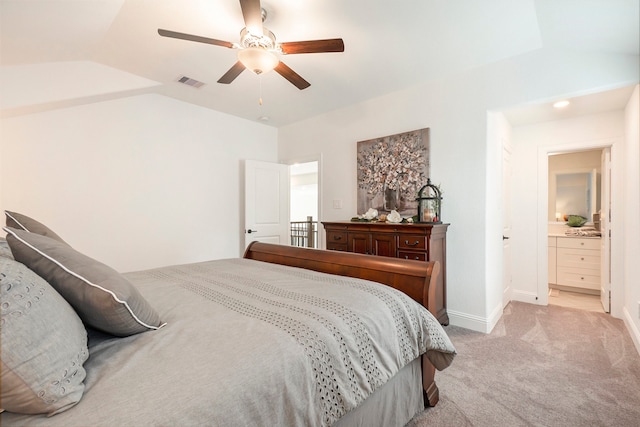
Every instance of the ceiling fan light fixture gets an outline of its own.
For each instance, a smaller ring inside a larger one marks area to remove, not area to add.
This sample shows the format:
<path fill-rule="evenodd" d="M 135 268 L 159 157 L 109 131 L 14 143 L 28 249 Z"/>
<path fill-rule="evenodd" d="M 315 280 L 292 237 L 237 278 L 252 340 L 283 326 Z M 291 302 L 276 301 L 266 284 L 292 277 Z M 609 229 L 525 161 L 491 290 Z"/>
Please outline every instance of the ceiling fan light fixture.
<path fill-rule="evenodd" d="M 238 59 L 248 70 L 252 71 L 256 74 L 264 74 L 274 69 L 278 65 L 279 60 L 276 54 L 261 47 L 248 47 L 238 51 Z"/>

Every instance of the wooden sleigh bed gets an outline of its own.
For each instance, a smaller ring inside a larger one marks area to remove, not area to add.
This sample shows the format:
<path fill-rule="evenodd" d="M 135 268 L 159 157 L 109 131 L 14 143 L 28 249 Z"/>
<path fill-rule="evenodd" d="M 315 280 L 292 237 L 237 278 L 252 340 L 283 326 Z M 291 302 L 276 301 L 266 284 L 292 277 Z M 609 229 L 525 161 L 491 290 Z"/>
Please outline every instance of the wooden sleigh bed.
<path fill-rule="evenodd" d="M 49 293 L 55 288 L 80 315 L 79 337 L 88 335 L 87 355 L 75 365 L 79 390 L 74 399 L 51 410 L 18 413 L 6 405 L 12 395 L 6 373 L 20 373 L 22 361 L 11 360 L 6 342 L 28 343 L 31 337 L 11 336 L 11 304 L 3 308 L 2 394 L 1 426 L 105 426 L 240 425 L 329 426 L 342 427 L 360 425 L 403 426 L 426 405 L 438 403 L 438 390 L 434 378 L 435 370 L 447 368 L 456 352 L 440 324 L 423 306 L 428 308 L 439 264 L 253 242 L 242 258 L 173 266 L 123 274 L 118 280 L 126 280 L 157 314 L 149 329 L 116 335 L 94 327 L 78 305 L 42 266 L 42 262 L 71 263 L 69 244 L 30 232 L 6 227 L 7 240 L 0 239 L 0 264 L 5 274 L 0 276 L 4 302 L 13 303 L 6 285 L 19 286 L 31 267 L 46 280 L 33 282 L 30 289 L 40 289 L 38 304 L 30 306 L 32 318 Z M 13 269 L 20 272 L 20 280 L 10 282 Z M 66 263 L 65 272 L 77 268 Z M 109 269 L 100 263 L 101 274 Z"/>
<path fill-rule="evenodd" d="M 386 257 L 376 257 L 357 254 L 332 251 L 322 251 L 311 249 L 254 242 L 246 248 L 244 257 L 250 259 L 312 270 L 332 274 L 369 280 L 390 286 L 401 291 L 426 308 L 436 317 L 437 313 L 435 305 L 436 280 L 440 267 L 438 262 L 406 262 L 402 260 Z M 435 406 L 439 399 L 439 391 L 435 381 L 435 368 L 425 355 L 421 355 L 421 362 L 424 406 Z"/>

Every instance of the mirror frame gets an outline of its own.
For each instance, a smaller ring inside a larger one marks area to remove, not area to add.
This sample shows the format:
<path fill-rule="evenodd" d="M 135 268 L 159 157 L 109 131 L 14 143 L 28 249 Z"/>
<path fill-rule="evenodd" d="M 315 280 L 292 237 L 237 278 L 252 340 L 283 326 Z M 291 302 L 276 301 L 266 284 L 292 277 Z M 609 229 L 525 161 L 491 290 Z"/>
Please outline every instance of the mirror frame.
<path fill-rule="evenodd" d="M 597 177 L 598 171 L 596 168 L 574 168 L 570 169 L 565 169 L 556 171 L 550 174 L 549 180 L 548 197 L 548 210 L 547 219 L 550 224 L 566 224 L 566 221 L 558 220 L 555 215 L 556 211 L 557 180 L 557 175 L 574 174 L 578 174 L 585 173 L 583 174 L 595 173 Z M 586 225 L 587 224 L 593 225 L 593 211 L 587 219 Z M 594 205 L 592 202 L 592 206 L 588 207 L 590 211 L 593 205 L 597 208 L 597 201 Z M 599 196 L 600 190 L 596 188 L 595 193 Z M 597 187 L 597 178 L 596 179 L 596 187 Z"/>

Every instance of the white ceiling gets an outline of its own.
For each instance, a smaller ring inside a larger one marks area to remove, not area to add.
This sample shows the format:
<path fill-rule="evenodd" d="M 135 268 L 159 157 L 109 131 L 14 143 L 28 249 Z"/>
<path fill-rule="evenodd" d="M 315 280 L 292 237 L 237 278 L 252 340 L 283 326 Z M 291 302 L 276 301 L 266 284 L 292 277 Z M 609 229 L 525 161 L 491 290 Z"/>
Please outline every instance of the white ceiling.
<path fill-rule="evenodd" d="M 638 55 L 640 51 L 640 6 L 638 0 L 405 0 L 392 2 L 379 0 L 264 0 L 261 5 L 269 12 L 265 26 L 275 33 L 280 42 L 342 37 L 346 52 L 282 56 L 282 60 L 312 84 L 301 92 L 274 71 L 259 77 L 245 70 L 230 86 L 215 83 L 236 61 L 236 51 L 217 46 L 160 37 L 156 29 L 161 28 L 235 42 L 244 23 L 238 0 L 0 0 L 0 64 L 4 78 L 0 82 L 3 97 L 22 96 L 19 90 L 7 90 L 8 82 L 19 82 L 20 76 L 29 75 L 33 84 L 38 74 L 26 72 L 45 63 L 91 61 L 121 73 L 123 94 L 135 89 L 156 92 L 251 120 L 268 117 L 267 125 L 279 126 L 437 78 L 544 48 L 557 48 Z M 105 95 L 104 67 L 95 75 L 97 67 L 81 67 L 76 80 L 85 80 L 88 100 Z M 198 90 L 176 82 L 183 74 L 206 84 Z M 36 87 L 52 86 L 45 73 Z M 522 110 L 511 114 L 522 122 L 526 112 Z M 2 106 L 17 107 L 17 103 L 7 100 Z M 40 103 L 53 103 L 50 93 Z M 74 99 L 80 103 L 83 95 L 77 94 Z M 46 90 L 33 90 L 34 96 Z M 109 89 L 111 96 L 119 90 Z"/>

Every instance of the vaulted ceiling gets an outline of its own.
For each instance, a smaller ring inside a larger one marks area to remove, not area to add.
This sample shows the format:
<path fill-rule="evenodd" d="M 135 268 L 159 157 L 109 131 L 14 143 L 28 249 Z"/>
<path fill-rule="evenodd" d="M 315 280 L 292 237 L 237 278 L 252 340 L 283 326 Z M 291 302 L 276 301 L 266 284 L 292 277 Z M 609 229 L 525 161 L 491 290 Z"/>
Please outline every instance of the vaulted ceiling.
<path fill-rule="evenodd" d="M 300 91 L 274 71 L 260 76 L 245 71 L 232 83 L 227 85 L 215 83 L 237 60 L 235 50 L 212 45 L 160 37 L 156 31 L 161 28 L 234 42 L 238 42 L 244 19 L 238 0 L 0 0 L 0 89 L 3 114 L 14 114 L 34 108 L 104 99 L 133 93 L 156 92 L 223 112 L 274 126 L 280 126 L 347 105 L 540 49 L 563 49 L 633 55 L 640 54 L 639 17 L 639 0 L 404 0 L 400 1 L 368 0 L 263 0 L 262 5 L 268 15 L 265 24 L 281 42 L 341 37 L 345 44 L 345 52 L 281 56 L 281 60 L 312 84 L 309 88 Z M 177 81 L 182 75 L 206 83 L 198 89 Z"/>

